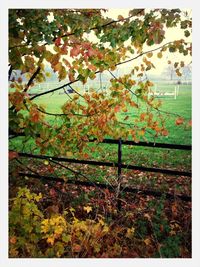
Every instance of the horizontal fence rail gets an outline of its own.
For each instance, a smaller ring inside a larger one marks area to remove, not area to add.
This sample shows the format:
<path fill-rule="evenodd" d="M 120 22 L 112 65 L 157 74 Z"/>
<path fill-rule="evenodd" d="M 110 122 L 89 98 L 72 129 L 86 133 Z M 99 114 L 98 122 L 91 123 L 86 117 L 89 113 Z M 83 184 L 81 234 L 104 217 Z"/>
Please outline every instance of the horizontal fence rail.
<path fill-rule="evenodd" d="M 122 145 L 140 146 L 146 147 L 159 148 L 177 149 L 180 150 L 192 150 L 192 146 L 191 145 L 187 145 L 171 144 L 164 143 L 144 142 L 137 142 L 126 140 L 121 140 Z M 105 139 L 100 142 L 101 143 L 114 144 L 118 144 L 119 142 L 119 140 L 111 139 Z M 97 141 L 97 139 L 89 139 L 89 142 L 93 142 Z"/>
<path fill-rule="evenodd" d="M 99 183 L 95 182 L 83 181 L 77 180 L 79 181 L 71 180 L 69 179 L 65 181 L 64 179 L 57 177 L 49 176 L 45 176 L 37 174 L 33 174 L 21 172 L 19 172 L 19 175 L 23 177 L 27 176 L 32 178 L 41 179 L 48 181 L 58 182 L 70 184 L 86 186 L 97 187 L 104 189 L 108 189 L 111 191 L 115 190 L 113 189 L 115 188 L 108 184 Z M 168 199 L 176 199 L 178 198 L 184 201 L 191 201 L 191 197 L 186 195 L 176 195 L 168 193 L 166 193 L 158 191 L 141 189 L 130 187 L 125 187 L 121 186 L 121 191 L 125 192 L 136 193 L 145 195 L 149 195 L 157 197 L 160 197 L 164 195 Z"/>
<path fill-rule="evenodd" d="M 49 156 L 45 155 L 39 155 L 19 152 L 18 155 L 22 157 L 34 158 L 39 159 L 47 159 L 59 162 L 66 162 L 70 163 L 91 165 L 98 166 L 102 166 L 113 167 L 118 168 L 118 179 L 119 187 L 120 191 L 138 193 L 155 196 L 156 197 L 160 197 L 164 194 L 168 199 L 172 199 L 179 198 L 185 201 L 191 201 L 191 196 L 181 195 L 175 195 L 158 191 L 140 189 L 129 187 L 123 187 L 121 184 L 121 173 L 122 169 L 137 170 L 145 172 L 150 172 L 161 173 L 171 175 L 187 176 L 189 177 L 193 176 L 191 172 L 174 170 L 168 169 L 155 168 L 140 166 L 130 165 L 122 163 L 122 145 L 139 146 L 155 148 L 172 149 L 185 150 L 192 151 L 192 145 L 181 145 L 160 143 L 156 143 L 148 142 L 150 143 L 142 142 L 137 143 L 133 141 L 124 140 L 120 139 L 119 140 L 109 139 L 105 139 L 100 142 L 95 139 L 91 139 L 87 142 L 93 142 L 97 141 L 98 143 L 117 144 L 118 146 L 118 162 L 108 162 L 89 160 L 81 160 L 62 157 Z M 108 188 L 109 190 L 113 190 L 113 187 L 107 184 L 101 184 L 96 182 L 80 181 L 67 180 L 67 183 L 89 186 L 96 186 L 102 188 Z M 50 176 L 44 176 L 37 174 L 26 173 L 20 172 L 19 174 L 22 176 L 28 176 L 34 178 L 41 179 L 45 179 L 49 181 L 66 182 L 62 178 Z M 120 201 L 118 201 L 118 206 L 120 210 Z"/>
<path fill-rule="evenodd" d="M 67 158 L 49 156 L 41 155 L 35 155 L 27 153 L 21 153 L 20 151 L 19 156 L 23 157 L 27 157 L 41 159 L 51 159 L 56 161 L 72 163 L 78 164 L 82 164 L 98 166 L 117 167 L 118 167 L 118 163 L 114 162 L 104 162 L 100 161 L 84 160 L 71 159 Z M 147 172 L 153 172 L 166 174 L 173 175 L 188 176 L 190 177 L 191 176 L 191 172 L 181 171 L 165 169 L 155 168 L 145 167 L 141 166 L 137 166 L 131 165 L 121 164 L 121 168 L 124 169 L 137 170 Z"/>

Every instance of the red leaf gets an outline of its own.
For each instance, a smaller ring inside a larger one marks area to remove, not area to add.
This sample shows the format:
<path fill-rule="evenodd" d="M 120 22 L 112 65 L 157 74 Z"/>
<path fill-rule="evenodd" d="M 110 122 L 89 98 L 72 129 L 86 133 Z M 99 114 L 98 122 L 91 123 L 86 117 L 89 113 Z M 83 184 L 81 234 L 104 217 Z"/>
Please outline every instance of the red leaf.
<path fill-rule="evenodd" d="M 80 252 L 81 250 L 81 246 L 77 244 L 76 243 L 73 247 L 73 251 L 76 252 Z"/>
<path fill-rule="evenodd" d="M 80 51 L 80 47 L 82 46 L 78 45 L 76 46 L 75 46 L 71 49 L 70 54 L 71 57 L 75 57 L 75 56 L 79 55 Z"/>
<path fill-rule="evenodd" d="M 19 157 L 18 153 L 14 151 L 9 151 L 9 160 L 11 160 Z"/>
<path fill-rule="evenodd" d="M 61 44 L 61 38 L 59 36 L 55 41 L 55 45 L 58 46 L 62 45 Z"/>
<path fill-rule="evenodd" d="M 169 134 L 167 130 L 163 130 L 162 133 L 163 136 L 168 136 L 168 134 Z"/>
<path fill-rule="evenodd" d="M 86 153 L 84 153 L 83 157 L 86 159 L 90 158 L 88 157 L 90 156 Z"/>
<path fill-rule="evenodd" d="M 88 57 L 91 57 L 97 54 L 97 53 L 94 49 L 90 48 L 89 47 L 88 51 L 87 55 L 88 53 Z"/>
<path fill-rule="evenodd" d="M 177 118 L 175 123 L 176 125 L 180 125 L 183 124 L 184 120 L 182 117 L 178 117 L 180 118 Z"/>
<path fill-rule="evenodd" d="M 116 106 L 114 109 L 115 112 L 119 112 L 120 110 L 120 106 Z"/>
<path fill-rule="evenodd" d="M 54 198 L 58 195 L 57 194 L 54 188 L 51 188 L 49 192 L 50 196 Z"/>

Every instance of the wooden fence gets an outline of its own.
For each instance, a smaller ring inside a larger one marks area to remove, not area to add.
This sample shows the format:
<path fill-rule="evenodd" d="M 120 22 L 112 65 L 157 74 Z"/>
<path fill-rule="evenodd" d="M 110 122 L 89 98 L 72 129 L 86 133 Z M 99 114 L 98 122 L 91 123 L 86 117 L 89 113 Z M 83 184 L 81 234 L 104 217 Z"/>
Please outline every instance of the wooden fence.
<path fill-rule="evenodd" d="M 52 160 L 58 162 L 66 162 L 70 163 L 92 165 L 101 166 L 116 167 L 118 170 L 118 189 L 120 193 L 120 191 L 137 193 L 148 195 L 152 195 L 156 197 L 159 197 L 163 195 L 163 192 L 151 190 L 142 190 L 130 187 L 125 187 L 121 186 L 121 179 L 122 169 L 139 170 L 139 171 L 161 173 L 171 175 L 187 176 L 191 177 L 191 172 L 174 170 L 168 169 L 154 168 L 141 166 L 122 164 L 122 145 L 137 146 L 150 147 L 154 148 L 171 149 L 183 150 L 187 150 L 192 151 L 192 145 L 181 145 L 160 143 L 156 143 L 148 142 L 150 143 L 141 142 L 137 143 L 133 141 L 127 141 L 119 139 L 120 140 L 109 139 L 105 139 L 100 143 L 104 143 L 118 145 L 118 158 L 117 162 L 108 162 L 88 160 L 81 160 L 62 157 L 58 157 L 42 155 L 35 155 L 27 153 L 18 153 L 20 157 L 26 157 L 38 159 L 46 159 Z M 80 181 L 68 180 L 67 183 L 71 183 L 80 185 L 101 187 L 102 188 L 108 188 L 109 190 L 113 190 L 113 187 L 107 184 L 103 184 L 94 182 L 84 181 Z M 65 181 L 61 178 L 50 176 L 42 176 L 37 174 L 20 172 L 20 176 L 27 176 L 39 179 L 45 179 L 48 181 L 56 181 L 63 182 Z M 191 196 L 183 195 L 174 195 L 169 193 L 165 193 L 166 198 L 170 199 L 179 198 L 185 201 L 191 201 Z M 88 142 L 93 142 L 97 140 L 93 139 Z"/>

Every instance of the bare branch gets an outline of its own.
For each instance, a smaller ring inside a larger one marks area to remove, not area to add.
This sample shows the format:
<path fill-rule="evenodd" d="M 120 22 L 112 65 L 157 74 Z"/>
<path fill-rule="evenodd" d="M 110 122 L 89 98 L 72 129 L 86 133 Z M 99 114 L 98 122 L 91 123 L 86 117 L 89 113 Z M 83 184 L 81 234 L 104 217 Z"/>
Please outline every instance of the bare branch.
<path fill-rule="evenodd" d="M 8 80 L 9 82 L 11 77 L 12 71 L 13 69 L 11 63 L 10 66 L 8 74 Z"/>

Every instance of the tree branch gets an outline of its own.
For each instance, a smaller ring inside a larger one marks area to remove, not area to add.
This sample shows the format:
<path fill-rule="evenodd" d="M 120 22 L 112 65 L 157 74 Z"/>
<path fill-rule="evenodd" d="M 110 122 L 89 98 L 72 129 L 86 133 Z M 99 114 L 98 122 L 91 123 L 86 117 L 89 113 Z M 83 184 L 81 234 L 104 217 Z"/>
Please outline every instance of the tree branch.
<path fill-rule="evenodd" d="M 129 19 L 133 17 L 138 15 L 143 12 L 144 9 L 141 10 L 136 14 L 130 16 L 126 18 L 117 20 L 113 20 L 109 22 L 102 25 L 96 26 L 89 29 L 83 31 L 83 33 L 94 30 L 98 30 L 99 28 L 103 28 L 119 22 L 128 20 Z M 11 49 L 23 47 L 29 46 L 30 42 L 27 44 L 22 45 L 18 45 L 8 48 Z M 60 38 L 67 37 L 75 35 L 75 32 L 71 32 L 73 33 L 68 33 L 60 36 Z M 52 43 L 59 37 L 57 36 L 52 39 Z M 48 42 L 47 42 L 42 45 L 46 45 L 45 46 L 49 44 Z"/>
<path fill-rule="evenodd" d="M 11 63 L 10 66 L 8 74 L 8 80 L 9 82 L 11 77 L 12 71 L 13 69 Z"/>
<path fill-rule="evenodd" d="M 131 89 L 127 88 L 125 84 L 119 81 L 117 77 L 109 70 L 108 70 L 112 77 L 118 81 L 120 83 L 125 86 L 126 89 L 131 93 L 137 97 L 137 96 Z"/>
<path fill-rule="evenodd" d="M 158 48 L 153 49 L 143 52 L 135 57 L 132 58 L 128 60 L 122 61 L 124 62 L 120 62 L 116 64 L 114 65 L 116 66 L 121 65 L 132 61 L 135 60 L 140 57 L 144 55 L 145 54 L 158 50 L 174 42 L 172 40 L 171 42 L 167 42 L 167 43 L 163 45 L 158 47 Z M 56 91 L 62 89 L 67 86 L 70 86 L 75 83 L 79 81 L 80 81 L 80 79 L 76 79 L 73 81 L 56 88 L 50 90 L 36 95 L 30 98 L 30 100 L 32 100 L 43 95 L 45 95 Z M 74 89 L 73 90 L 82 97 L 84 98 L 83 96 Z M 98 70 L 100 71 L 96 71 L 95 74 L 101 73 L 102 71 Z M 104 70 L 104 71 L 108 71 L 106 70 L 108 69 Z"/>
<path fill-rule="evenodd" d="M 41 68 L 39 65 L 38 67 L 29 80 L 23 92 L 27 92 L 28 88 L 29 88 L 33 81 L 36 77 L 37 76 L 41 69 Z"/>
<path fill-rule="evenodd" d="M 39 108 L 37 108 L 37 110 L 44 114 L 55 116 L 62 116 L 73 115 L 75 116 L 88 117 L 93 115 L 82 114 L 74 113 L 76 114 L 70 113 L 67 114 L 63 113 L 52 113 L 44 111 Z"/>

